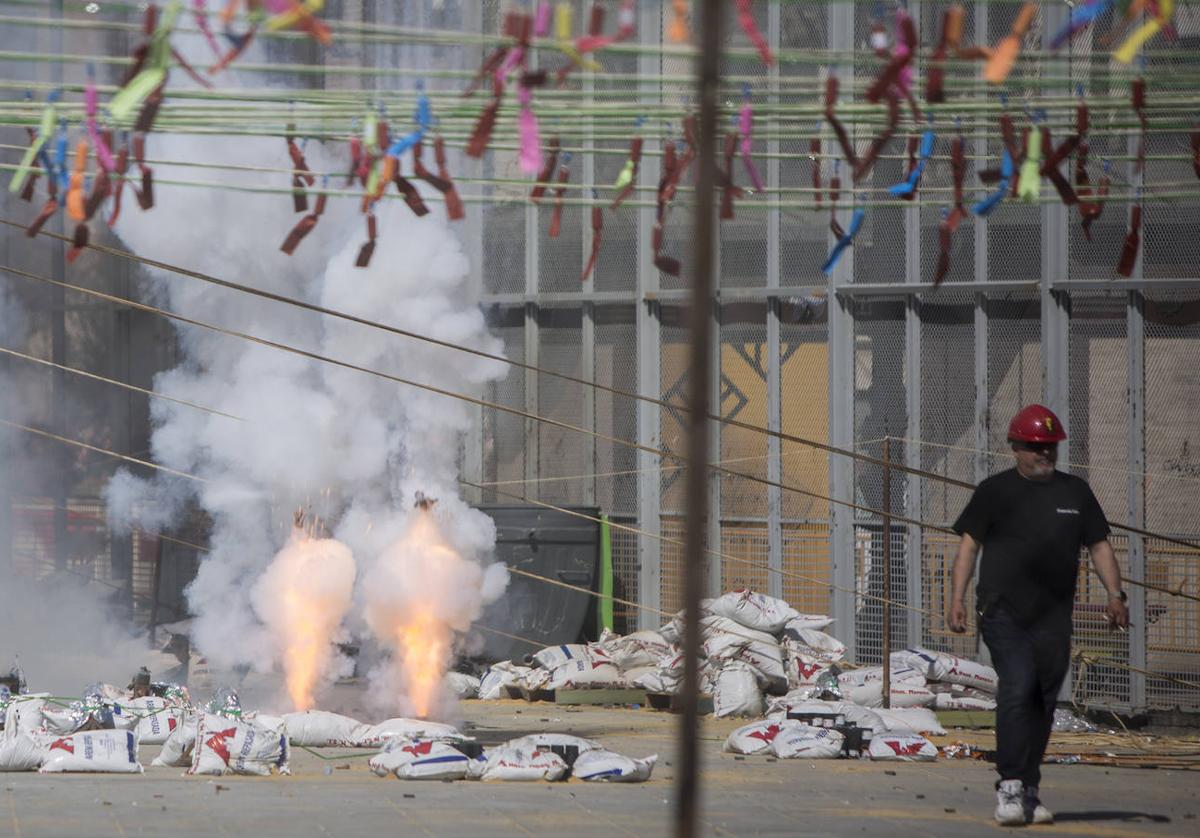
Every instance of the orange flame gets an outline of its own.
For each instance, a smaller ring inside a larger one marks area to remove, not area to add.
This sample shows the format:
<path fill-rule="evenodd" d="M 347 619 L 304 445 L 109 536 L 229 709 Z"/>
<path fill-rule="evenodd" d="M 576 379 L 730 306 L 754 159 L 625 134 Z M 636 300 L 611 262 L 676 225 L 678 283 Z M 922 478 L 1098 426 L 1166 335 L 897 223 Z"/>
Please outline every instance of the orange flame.
<path fill-rule="evenodd" d="M 445 540 L 431 509 L 417 508 L 400 540 L 385 557 L 387 578 L 391 580 L 406 579 L 409 591 L 420 591 L 419 598 L 411 593 L 399 600 L 389 600 L 384 593 L 370 607 L 369 620 L 378 637 L 394 645 L 400 687 L 411 706 L 408 712 L 423 719 L 435 711 L 442 679 L 450 663 L 455 627 L 450 616 L 440 613 L 438 605 L 458 577 L 457 570 L 464 560 Z M 382 584 L 377 587 L 377 594 L 386 586 Z"/>

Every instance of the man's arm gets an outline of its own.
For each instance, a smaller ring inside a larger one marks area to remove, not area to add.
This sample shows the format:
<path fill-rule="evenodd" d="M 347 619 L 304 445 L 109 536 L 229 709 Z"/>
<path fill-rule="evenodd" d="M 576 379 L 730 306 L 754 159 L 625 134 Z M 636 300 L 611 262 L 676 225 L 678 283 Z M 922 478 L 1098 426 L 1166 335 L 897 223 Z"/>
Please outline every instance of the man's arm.
<path fill-rule="evenodd" d="M 1089 553 L 1095 570 L 1108 594 L 1106 613 L 1111 627 L 1127 628 L 1129 623 L 1127 606 L 1122 596 L 1120 572 L 1112 547 L 1107 538 L 1088 546 Z"/>
<path fill-rule="evenodd" d="M 966 589 L 974 574 L 977 556 L 980 545 L 967 533 L 963 532 L 952 571 L 952 589 L 950 605 L 946 617 L 947 624 L 952 632 L 961 633 L 966 632 L 967 614 L 965 603 Z"/>

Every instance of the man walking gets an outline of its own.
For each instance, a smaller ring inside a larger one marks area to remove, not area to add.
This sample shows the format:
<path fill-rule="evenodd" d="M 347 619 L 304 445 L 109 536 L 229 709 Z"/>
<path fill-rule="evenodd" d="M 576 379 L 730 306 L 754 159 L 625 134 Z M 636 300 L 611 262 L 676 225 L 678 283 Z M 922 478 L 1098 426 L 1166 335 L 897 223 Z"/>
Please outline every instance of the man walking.
<path fill-rule="evenodd" d="M 1002 825 L 1053 823 L 1053 815 L 1039 800 L 1040 766 L 1050 734 L 1058 694 L 1069 667 L 1072 613 L 1081 547 L 1087 547 L 1097 573 L 1108 594 L 1106 614 L 1110 627 L 1128 627 L 1128 615 L 1118 567 L 1108 538 L 1109 528 L 1099 503 L 1085 480 L 1056 470 L 1057 445 L 1067 437 L 1057 416 L 1044 406 L 1033 404 L 1024 407 L 1011 421 L 1008 434 L 1017 465 L 981 482 L 952 528 L 962 537 L 952 572 L 952 594 L 947 616 L 948 627 L 959 634 L 968 628 L 964 598 L 981 546 L 983 553 L 976 598 L 979 626 L 999 678 L 996 718 L 998 784 L 995 818 Z"/>

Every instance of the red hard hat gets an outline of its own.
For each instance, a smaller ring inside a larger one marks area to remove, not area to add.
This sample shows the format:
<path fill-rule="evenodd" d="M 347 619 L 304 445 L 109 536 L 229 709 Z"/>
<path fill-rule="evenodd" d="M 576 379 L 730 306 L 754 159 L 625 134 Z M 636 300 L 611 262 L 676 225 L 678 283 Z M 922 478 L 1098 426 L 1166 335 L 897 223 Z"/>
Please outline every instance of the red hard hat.
<path fill-rule="evenodd" d="M 1066 433 L 1060 420 L 1051 410 L 1041 404 L 1030 404 L 1021 409 L 1011 420 L 1008 432 L 1008 440 L 1038 443 L 1056 443 L 1066 439 Z"/>

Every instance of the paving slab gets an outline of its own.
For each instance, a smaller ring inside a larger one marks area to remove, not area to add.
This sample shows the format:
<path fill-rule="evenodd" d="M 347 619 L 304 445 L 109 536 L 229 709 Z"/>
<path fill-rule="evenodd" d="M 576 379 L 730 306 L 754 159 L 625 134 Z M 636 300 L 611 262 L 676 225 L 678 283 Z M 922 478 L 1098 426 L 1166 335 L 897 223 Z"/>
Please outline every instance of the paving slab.
<path fill-rule="evenodd" d="M 145 775 L 0 774 L 0 836 L 244 836 L 380 836 L 384 835 L 493 836 L 670 835 L 679 717 L 646 709 L 471 701 L 460 704 L 458 722 L 486 743 L 545 729 L 595 738 L 614 750 L 638 757 L 658 752 L 660 759 L 651 781 L 643 784 L 419 782 L 374 777 L 366 767 L 370 752 L 348 749 L 294 750 L 291 777 L 185 777 L 181 769 L 147 767 Z M 720 751 L 725 737 L 740 721 L 706 719 L 702 727 L 704 835 L 821 836 L 975 836 L 1005 831 L 991 823 L 994 774 L 989 764 L 971 760 L 940 760 L 934 763 L 883 763 L 857 760 L 785 761 L 762 756 L 739 757 Z M 1051 765 L 1045 767 L 1042 796 L 1060 817 L 1055 826 L 1026 828 L 1035 834 L 1081 836 L 1200 835 L 1200 776 L 1196 772 Z M 992 747 L 988 733 L 962 730 L 939 741 L 965 740 Z M 158 747 L 143 747 L 140 759 L 149 767 Z"/>

